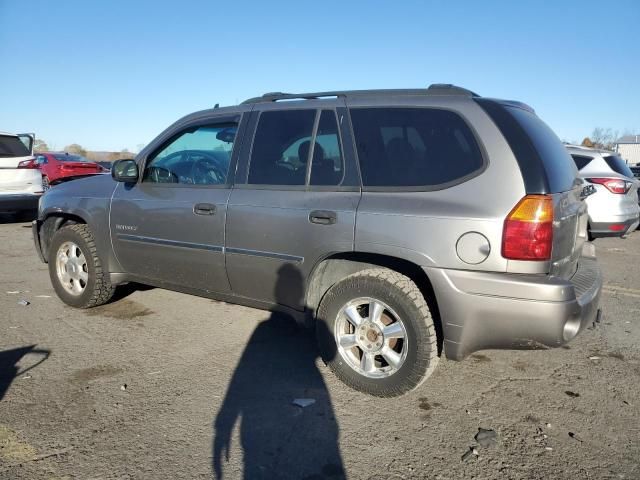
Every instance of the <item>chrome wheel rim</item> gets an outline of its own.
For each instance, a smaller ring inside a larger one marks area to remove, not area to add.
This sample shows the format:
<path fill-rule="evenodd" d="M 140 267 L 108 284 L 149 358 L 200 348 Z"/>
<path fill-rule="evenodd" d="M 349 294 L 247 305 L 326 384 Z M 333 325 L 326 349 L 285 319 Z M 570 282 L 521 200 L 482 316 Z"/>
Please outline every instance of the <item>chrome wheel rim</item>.
<path fill-rule="evenodd" d="M 405 326 L 402 320 L 391 307 L 377 299 L 369 297 L 362 297 L 350 301 L 341 308 L 336 318 L 335 339 L 338 352 L 345 362 L 355 371 L 368 378 L 378 378 L 387 377 L 397 372 L 405 362 L 408 349 L 408 338 Z"/>
<path fill-rule="evenodd" d="M 86 259 L 78 245 L 73 242 L 69 241 L 63 243 L 58 249 L 56 256 L 56 271 L 58 279 L 65 290 L 69 293 L 75 296 L 81 295 L 84 291 L 86 287 L 88 279 L 88 269 Z"/>

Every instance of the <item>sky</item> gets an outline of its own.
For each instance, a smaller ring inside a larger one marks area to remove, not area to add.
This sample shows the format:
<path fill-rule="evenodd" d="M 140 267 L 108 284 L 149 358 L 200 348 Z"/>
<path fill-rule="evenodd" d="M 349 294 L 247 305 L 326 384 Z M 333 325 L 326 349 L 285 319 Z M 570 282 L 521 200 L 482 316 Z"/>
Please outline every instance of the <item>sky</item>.
<path fill-rule="evenodd" d="M 640 1 L 463 1 L 287 1 L 117 0 L 98 2 L 83 0 L 0 0 L 0 131 L 33 132 L 56 150 L 75 142 L 90 150 L 137 151 L 181 116 L 219 104 L 226 107 L 269 91 L 299 92 L 375 88 L 421 88 L 433 83 L 454 83 L 485 96 L 518 100 L 530 104 L 563 140 L 580 141 L 597 127 L 611 128 L 621 133 L 640 133 Z"/>

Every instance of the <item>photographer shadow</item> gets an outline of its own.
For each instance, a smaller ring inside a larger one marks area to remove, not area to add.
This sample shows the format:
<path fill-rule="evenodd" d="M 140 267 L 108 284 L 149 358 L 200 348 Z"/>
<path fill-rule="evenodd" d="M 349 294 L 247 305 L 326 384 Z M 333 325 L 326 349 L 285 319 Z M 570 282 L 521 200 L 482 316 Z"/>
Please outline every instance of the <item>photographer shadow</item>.
<path fill-rule="evenodd" d="M 330 396 L 316 363 L 319 355 L 313 333 L 300 327 L 288 316 L 275 312 L 256 327 L 237 365 L 214 423 L 214 434 L 212 468 L 216 479 L 222 479 L 226 472 L 226 478 L 239 478 L 236 463 L 228 461 L 238 455 L 231 450 L 232 436 L 235 426 L 239 424 L 243 464 L 242 479 L 293 479 L 300 480 L 341 479 L 345 477 L 338 441 L 339 427 L 334 414 Z M 288 298 L 294 293 L 301 303 L 303 296 L 303 280 L 298 268 L 285 264 L 278 272 L 276 299 L 281 299 L 285 291 Z M 293 405 L 294 399 L 314 399 L 314 403 L 305 407 Z"/>

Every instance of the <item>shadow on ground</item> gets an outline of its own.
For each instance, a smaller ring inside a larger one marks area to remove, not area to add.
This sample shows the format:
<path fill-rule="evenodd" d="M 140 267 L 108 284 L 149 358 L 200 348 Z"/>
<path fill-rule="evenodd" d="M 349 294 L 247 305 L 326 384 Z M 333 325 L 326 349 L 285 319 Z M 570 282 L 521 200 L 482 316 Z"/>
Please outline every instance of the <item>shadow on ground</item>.
<path fill-rule="evenodd" d="M 315 362 L 319 355 L 313 333 L 297 326 L 293 320 L 283 314 L 273 313 L 269 319 L 259 324 L 250 339 L 234 372 L 221 407 L 214 422 L 214 434 L 212 468 L 217 479 L 239 477 L 238 462 L 230 461 L 242 456 L 242 479 L 295 479 L 300 480 L 341 479 L 345 477 L 338 441 L 339 427 L 335 417 L 329 393 Z M 300 299 L 302 294 L 302 278 L 294 266 L 284 266 L 279 272 L 279 282 L 276 288 L 276 297 L 285 288 L 290 296 L 293 289 L 299 289 Z M 232 452 L 232 432 L 239 425 L 241 452 Z M 296 399 L 312 399 L 316 402 L 304 408 L 291 403 Z M 286 284 L 281 280 L 287 278 Z"/>
<path fill-rule="evenodd" d="M 49 350 L 36 349 L 34 345 L 13 349 L 0 352 L 0 401 L 3 399 L 11 384 L 15 378 L 26 373 L 47 359 L 50 353 Z M 28 366 L 19 372 L 18 364 L 26 355 L 37 355 L 42 357 L 35 363 Z"/>

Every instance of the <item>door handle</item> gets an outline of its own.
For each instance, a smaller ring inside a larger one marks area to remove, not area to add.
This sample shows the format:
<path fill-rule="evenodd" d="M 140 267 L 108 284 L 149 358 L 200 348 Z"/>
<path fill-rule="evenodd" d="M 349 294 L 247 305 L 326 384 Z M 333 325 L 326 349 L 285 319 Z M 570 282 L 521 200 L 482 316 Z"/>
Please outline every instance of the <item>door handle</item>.
<path fill-rule="evenodd" d="M 214 215 L 216 212 L 216 206 L 212 204 L 206 203 L 199 203 L 194 205 L 193 210 L 194 214 L 201 215 Z"/>
<path fill-rule="evenodd" d="M 309 221 L 316 224 L 327 225 L 336 224 L 337 216 L 336 212 L 323 210 L 313 210 L 309 215 Z"/>

